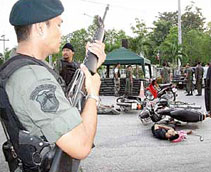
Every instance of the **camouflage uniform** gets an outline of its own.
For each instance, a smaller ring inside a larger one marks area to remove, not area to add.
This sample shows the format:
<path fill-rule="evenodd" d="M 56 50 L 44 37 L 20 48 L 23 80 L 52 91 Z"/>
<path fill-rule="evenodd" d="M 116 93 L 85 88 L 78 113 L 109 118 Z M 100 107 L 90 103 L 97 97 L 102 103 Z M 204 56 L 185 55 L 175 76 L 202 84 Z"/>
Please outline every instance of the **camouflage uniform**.
<path fill-rule="evenodd" d="M 165 84 L 170 82 L 170 71 L 167 67 L 163 67 L 163 69 L 161 71 L 162 83 Z"/>
<path fill-rule="evenodd" d="M 193 88 L 193 72 L 191 67 L 188 67 L 186 73 L 186 87 L 188 94 L 192 94 Z"/>
<path fill-rule="evenodd" d="M 197 91 L 199 96 L 200 95 L 202 94 L 202 85 L 203 73 L 204 71 L 201 65 L 197 65 L 196 69 L 195 70 L 196 85 Z"/>
<path fill-rule="evenodd" d="M 128 95 L 132 95 L 133 82 L 132 75 L 132 71 L 127 69 L 126 74 L 126 79 L 125 94 Z"/>

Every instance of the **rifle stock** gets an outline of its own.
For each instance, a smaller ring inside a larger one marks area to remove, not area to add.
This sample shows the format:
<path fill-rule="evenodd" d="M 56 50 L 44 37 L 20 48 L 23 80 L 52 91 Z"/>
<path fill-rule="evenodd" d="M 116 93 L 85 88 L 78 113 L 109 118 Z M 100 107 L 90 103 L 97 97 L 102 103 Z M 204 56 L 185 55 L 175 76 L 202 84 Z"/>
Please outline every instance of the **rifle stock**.
<path fill-rule="evenodd" d="M 64 152 L 58 147 L 56 147 L 56 150 L 54 158 L 49 172 L 77 172 L 77 170 L 75 170 L 72 168 L 73 164 L 73 160 L 69 155 Z"/>

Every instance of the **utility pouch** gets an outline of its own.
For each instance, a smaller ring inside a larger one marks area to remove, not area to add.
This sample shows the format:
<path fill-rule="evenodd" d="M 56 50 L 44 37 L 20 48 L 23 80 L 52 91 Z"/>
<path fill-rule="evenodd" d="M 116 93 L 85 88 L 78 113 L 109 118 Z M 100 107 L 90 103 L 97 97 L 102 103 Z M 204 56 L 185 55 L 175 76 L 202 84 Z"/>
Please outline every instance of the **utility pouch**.
<path fill-rule="evenodd" d="M 16 169 L 19 168 L 23 170 L 23 172 L 48 172 L 51 166 L 55 153 L 55 146 L 48 146 L 48 143 L 44 142 L 43 142 L 37 137 L 28 135 L 28 133 L 24 133 L 22 130 L 20 133 L 21 142 L 23 142 L 19 145 L 19 149 L 18 152 L 19 156 L 18 157 L 10 141 L 11 140 L 6 141 L 2 146 L 2 148 L 4 155 L 9 167 L 10 172 L 15 172 Z"/>
<path fill-rule="evenodd" d="M 18 167 L 18 161 L 17 154 L 16 154 L 12 145 L 9 141 L 6 141 L 2 146 L 2 148 L 4 155 L 6 161 L 7 161 L 9 168 L 10 172 L 14 172 Z"/>

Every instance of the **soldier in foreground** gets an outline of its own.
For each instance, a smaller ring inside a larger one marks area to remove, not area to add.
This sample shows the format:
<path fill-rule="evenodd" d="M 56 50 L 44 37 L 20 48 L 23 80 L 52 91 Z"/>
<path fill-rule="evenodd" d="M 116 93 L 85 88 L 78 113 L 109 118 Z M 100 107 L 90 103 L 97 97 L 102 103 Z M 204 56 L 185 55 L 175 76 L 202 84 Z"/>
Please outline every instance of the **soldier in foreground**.
<path fill-rule="evenodd" d="M 54 53 L 58 53 L 61 40 L 61 28 L 62 20 L 61 15 L 64 10 L 62 3 L 58 0 L 18 0 L 12 8 L 10 15 L 10 23 L 14 26 L 18 42 L 18 46 L 16 52 L 19 57 L 30 60 L 43 65 L 28 65 L 21 67 L 15 71 L 7 81 L 5 90 L 9 100 L 10 105 L 21 124 L 22 128 L 25 128 L 30 134 L 46 141 L 51 145 L 55 144 L 68 155 L 77 159 L 83 159 L 88 156 L 91 150 L 96 131 L 97 121 L 97 109 L 96 104 L 100 86 L 100 78 L 98 74 L 91 75 L 87 68 L 83 65 L 80 66 L 85 75 L 85 87 L 88 95 L 81 115 L 76 108 L 71 106 L 66 98 L 62 88 L 51 70 L 46 66 L 44 61 L 47 56 Z M 104 61 L 106 56 L 104 52 L 104 44 L 98 41 L 97 41 L 89 45 L 89 51 L 97 55 L 98 59 L 98 68 Z M 31 167 L 24 165 L 19 170 L 27 171 Z M 26 150 L 24 154 L 28 153 Z"/>

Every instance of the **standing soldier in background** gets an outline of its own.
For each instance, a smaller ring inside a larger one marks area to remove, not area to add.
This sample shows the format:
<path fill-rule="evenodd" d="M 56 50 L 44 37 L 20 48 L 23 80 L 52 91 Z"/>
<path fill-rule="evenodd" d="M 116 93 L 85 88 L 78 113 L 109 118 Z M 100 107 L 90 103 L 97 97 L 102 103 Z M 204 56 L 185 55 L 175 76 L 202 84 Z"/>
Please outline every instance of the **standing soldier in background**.
<path fill-rule="evenodd" d="M 125 95 L 132 95 L 133 82 L 132 67 L 133 66 L 129 65 L 127 66 L 126 75 L 126 82 L 125 91 Z"/>
<path fill-rule="evenodd" d="M 114 71 L 114 92 L 115 96 L 119 96 L 120 86 L 120 64 L 119 63 L 115 66 Z"/>
<path fill-rule="evenodd" d="M 193 80 L 193 73 L 192 69 L 189 64 L 190 63 L 187 63 L 186 68 L 186 85 L 187 93 L 189 93 L 185 96 L 190 96 L 194 94 L 192 94 L 193 88 L 192 86 L 193 82 L 192 84 Z"/>
<path fill-rule="evenodd" d="M 55 69 L 60 76 L 64 79 L 66 86 L 67 87 L 71 81 L 73 77 L 75 72 L 79 67 L 79 63 L 73 61 L 74 52 L 75 52 L 73 47 L 70 43 L 66 43 L 62 48 L 62 53 L 63 59 L 57 61 L 57 63 L 55 67 Z"/>
<path fill-rule="evenodd" d="M 195 70 L 195 76 L 196 82 L 196 86 L 198 94 L 195 95 L 197 96 L 201 96 L 202 94 L 202 83 L 203 73 L 204 71 L 201 65 L 201 62 L 198 62 L 197 66 Z"/>
<path fill-rule="evenodd" d="M 160 75 L 161 73 L 162 83 L 163 84 L 165 84 L 170 82 L 170 71 L 167 67 L 167 63 L 165 61 L 163 64 L 163 70 L 162 68 Z"/>

